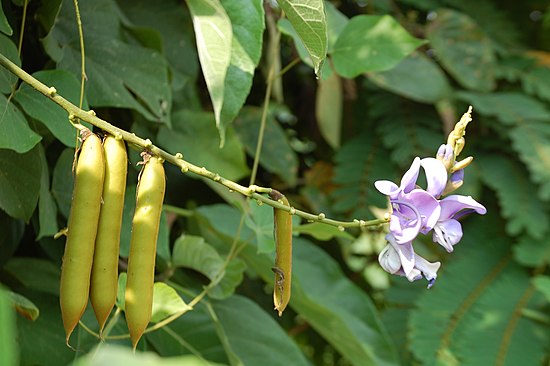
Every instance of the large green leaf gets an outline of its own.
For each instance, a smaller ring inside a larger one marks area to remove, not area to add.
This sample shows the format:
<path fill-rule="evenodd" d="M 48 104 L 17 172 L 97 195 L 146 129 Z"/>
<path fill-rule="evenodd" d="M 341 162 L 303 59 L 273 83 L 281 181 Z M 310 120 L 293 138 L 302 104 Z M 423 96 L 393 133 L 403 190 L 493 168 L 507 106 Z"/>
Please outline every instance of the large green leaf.
<path fill-rule="evenodd" d="M 183 110 L 173 114 L 173 129 L 162 127 L 159 131 L 157 139 L 162 146 L 173 152 L 181 152 L 186 160 L 198 166 L 202 166 L 231 180 L 237 180 L 245 176 L 248 172 L 245 162 L 244 149 L 232 131 L 228 129 L 224 147 L 220 148 L 214 121 L 214 117 L 211 113 Z"/>
<path fill-rule="evenodd" d="M 0 237 L 0 268 L 11 258 L 19 245 L 23 236 L 25 229 L 25 224 L 23 220 L 15 220 L 1 210 L 0 213 L 0 231 L 2 234 Z"/>
<path fill-rule="evenodd" d="M 38 146 L 24 154 L 19 154 L 10 150 L 0 149 L 0 208 L 7 212 L 10 216 L 28 221 L 32 215 L 37 204 L 40 188 L 41 168 L 42 168 Z"/>
<path fill-rule="evenodd" d="M 550 242 L 546 236 L 538 239 L 535 239 L 527 235 L 523 235 L 513 249 L 516 261 L 525 266 L 540 267 L 550 263 Z"/>
<path fill-rule="evenodd" d="M 268 366 L 291 365 L 296 366 L 309 364 L 305 357 L 296 344 L 283 330 L 274 319 L 270 316 L 255 303 L 249 299 L 241 296 L 236 295 L 223 301 L 213 303 L 212 310 L 215 315 L 214 321 L 218 323 L 218 334 L 226 348 L 226 352 L 232 352 L 239 360 L 239 365 L 262 365 Z M 244 327 L 243 324 L 250 324 Z"/>
<path fill-rule="evenodd" d="M 335 45 L 332 54 L 335 69 L 342 77 L 353 78 L 363 73 L 373 71 L 384 71 L 394 67 L 418 47 L 427 42 L 416 38 L 411 35 L 391 16 L 360 15 L 352 18 L 341 32 Z"/>
<path fill-rule="evenodd" d="M 162 282 L 156 282 L 154 286 L 153 303 L 151 319 L 152 322 L 158 322 L 174 314 L 184 310 L 191 310 L 188 306 L 172 287 Z"/>
<path fill-rule="evenodd" d="M 306 48 L 313 62 L 313 67 L 316 75 L 320 76 L 320 70 L 325 59 L 328 47 L 327 24 L 323 0 L 278 0 L 279 4 Z"/>
<path fill-rule="evenodd" d="M 39 231 L 37 236 L 37 240 L 45 236 L 52 236 L 58 232 L 57 217 L 57 207 L 50 189 L 50 175 L 49 168 L 44 150 L 41 144 L 39 147 L 39 151 L 41 167 L 40 187 L 38 209 L 39 207 Z"/>
<path fill-rule="evenodd" d="M 253 201 L 249 201 L 249 214 L 246 216 L 245 223 L 248 228 L 254 232 L 255 236 L 255 242 L 259 253 L 271 253 L 275 251 L 274 228 L 274 215 L 272 207 L 265 205 L 260 205 Z"/>
<path fill-rule="evenodd" d="M 57 203 L 59 210 L 65 218 L 69 217 L 74 181 L 74 177 L 72 169 L 74 158 L 74 149 L 67 148 L 62 151 L 54 167 L 51 192 Z"/>
<path fill-rule="evenodd" d="M 166 61 L 160 54 L 123 38 L 119 9 L 114 0 L 101 0 L 92 2 L 83 2 L 79 4 L 84 32 L 86 72 L 87 77 L 86 92 L 90 105 L 134 109 L 150 120 L 169 123 L 172 99 Z M 81 71 L 80 47 L 73 3 L 64 0 L 54 25 L 43 41 L 47 52 L 53 60 L 57 62 L 59 68 L 69 70 L 80 77 Z"/>
<path fill-rule="evenodd" d="M 68 147 L 74 147 L 76 142 L 77 130 L 68 122 L 68 113 L 61 107 L 54 103 L 43 95 L 27 84 L 23 83 L 15 95 L 15 99 L 26 114 L 41 122 L 51 131 L 53 135 Z M 63 70 L 47 70 L 34 73 L 32 76 L 42 82 L 46 85 L 55 87 L 58 93 L 75 105 L 79 105 L 80 87 L 80 83 L 73 74 Z M 86 100 L 84 100 L 83 106 L 84 110 L 88 108 Z"/>
<path fill-rule="evenodd" d="M 8 291 L 8 296 L 13 306 L 17 312 L 19 314 L 25 318 L 29 320 L 34 321 L 39 317 L 39 309 L 34 303 L 24 296 L 20 294 L 14 292 Z"/>
<path fill-rule="evenodd" d="M 0 32 L 2 32 L 10 36 L 14 33 L 4 13 L 1 2 L 0 5 Z"/>
<path fill-rule="evenodd" d="M 533 281 L 534 286 L 545 296 L 546 300 L 550 303 L 550 277 L 541 275 L 534 278 Z"/>
<path fill-rule="evenodd" d="M 9 149 L 19 153 L 25 153 L 32 149 L 41 139 L 41 137 L 29 128 L 27 121 L 19 109 L 2 94 L 0 94 L 0 111 L 2 111 L 0 115 L 0 149 Z"/>
<path fill-rule="evenodd" d="M 447 71 L 465 88 L 482 91 L 494 90 L 495 84 L 494 72 L 496 60 L 491 41 L 471 18 L 464 14 L 450 9 L 439 9 L 433 22 L 428 25 L 426 35 L 439 60 Z"/>
<path fill-rule="evenodd" d="M 224 261 L 212 246 L 206 243 L 202 237 L 190 235 L 181 235 L 175 242 L 172 257 L 173 266 L 189 268 L 197 271 L 209 278 L 212 282 L 223 270 Z"/>
<path fill-rule="evenodd" d="M 8 366 L 14 366 L 18 365 L 18 346 L 16 341 L 17 337 L 16 328 L 15 314 L 7 291 L 3 290 L 0 286 L 0 324 L 3 324 L 0 328 L 0 364 Z"/>
<path fill-rule="evenodd" d="M 203 73 L 213 106 L 216 124 L 220 128 L 221 114 L 224 101 L 226 75 L 231 61 L 232 52 L 233 32 L 230 19 L 226 11 L 219 0 L 187 0 L 187 4 L 191 13 L 194 27 L 198 53 Z"/>
<path fill-rule="evenodd" d="M 60 268 L 51 262 L 43 259 L 24 257 L 14 257 L 4 266 L 4 270 L 12 276 L 18 283 L 34 292 L 42 292 L 53 295 L 58 296 L 59 292 Z M 63 239 L 60 239 L 60 245 L 62 245 Z M 32 271 L 28 269 L 32 267 Z"/>
<path fill-rule="evenodd" d="M 16 64 L 16 65 L 21 66 L 21 61 L 20 61 L 16 45 L 14 44 L 12 40 L 5 36 L 0 33 L 0 53 Z M 0 93 L 8 94 L 12 91 L 12 87 L 14 86 L 18 79 L 15 75 L 2 66 L 0 69 Z M 1 30 L 2 16 L 1 7 L 1 3 L 0 5 L 0 32 Z"/>
<path fill-rule="evenodd" d="M 387 71 L 368 74 L 369 79 L 382 88 L 390 91 L 412 100 L 425 103 L 433 103 L 450 96 L 452 90 L 445 75 L 438 65 L 431 59 L 419 52 L 415 52 L 407 57 L 395 67 Z"/>
<path fill-rule="evenodd" d="M 315 112 L 319 129 L 323 137 L 332 148 L 336 150 L 340 147 L 341 133 L 343 97 L 342 82 L 340 78 L 335 72 L 327 78 L 319 81 L 316 98 L 315 108 Z"/>

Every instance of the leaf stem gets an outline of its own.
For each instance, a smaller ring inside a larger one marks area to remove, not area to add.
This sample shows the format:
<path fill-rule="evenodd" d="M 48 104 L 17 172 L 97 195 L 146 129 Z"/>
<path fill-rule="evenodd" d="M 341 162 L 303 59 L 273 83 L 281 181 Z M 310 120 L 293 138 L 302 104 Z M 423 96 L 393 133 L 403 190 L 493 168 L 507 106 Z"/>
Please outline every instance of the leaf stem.
<path fill-rule="evenodd" d="M 79 108 L 82 108 L 83 103 L 84 93 L 85 80 L 87 79 L 85 69 L 85 49 L 84 42 L 83 31 L 80 13 L 79 9 L 78 0 L 74 0 L 75 12 L 78 30 L 81 54 L 81 78 Z"/>
<path fill-rule="evenodd" d="M 56 92 L 55 88 L 46 86 L 16 65 L 0 53 L 0 64 L 35 89 L 66 110 L 69 114 L 69 119 L 76 128 L 84 127 L 74 122 L 76 118 L 83 120 L 116 137 L 125 140 L 129 145 L 141 150 L 147 150 L 168 162 L 180 168 L 183 173 L 191 172 L 214 181 L 226 187 L 230 190 L 271 206 L 299 216 L 312 222 L 320 222 L 330 225 L 345 228 L 358 228 L 388 223 L 390 218 L 388 214 L 381 219 L 366 221 L 356 219 L 352 221 L 342 221 L 326 218 L 324 214 L 313 214 L 284 205 L 269 198 L 259 193 L 267 193 L 272 189 L 253 185 L 246 187 L 208 170 L 204 167 L 197 166 L 183 159 L 183 155 L 179 153 L 173 155 L 154 145 L 149 139 L 145 139 L 117 127 L 102 119 L 98 118 L 93 110 L 85 111 L 71 103 Z"/>
<path fill-rule="evenodd" d="M 20 35 L 18 45 L 18 55 L 20 59 L 21 57 L 22 44 L 23 42 L 24 34 L 26 19 L 28 0 L 25 0 L 23 6 L 23 11 L 21 24 Z"/>

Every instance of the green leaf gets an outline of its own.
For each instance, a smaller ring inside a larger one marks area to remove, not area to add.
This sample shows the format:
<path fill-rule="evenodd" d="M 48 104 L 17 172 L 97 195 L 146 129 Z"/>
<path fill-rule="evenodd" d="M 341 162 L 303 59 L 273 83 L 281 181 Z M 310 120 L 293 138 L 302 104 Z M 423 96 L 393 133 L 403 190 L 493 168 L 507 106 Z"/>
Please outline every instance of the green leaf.
<path fill-rule="evenodd" d="M 184 310 L 192 310 L 183 300 L 172 287 L 162 282 L 157 282 L 154 284 L 153 303 L 151 321 L 156 323 L 176 313 L 178 313 Z"/>
<path fill-rule="evenodd" d="M 491 39 L 487 37 L 475 22 L 468 16 L 460 12 L 448 9 L 438 9 L 436 19 L 426 28 L 426 35 L 439 60 L 447 71 L 465 88 L 481 91 L 489 91 L 495 88 L 494 72 L 496 61 Z"/>
<path fill-rule="evenodd" d="M 117 308 L 123 311 L 125 310 L 125 292 L 127 281 L 127 273 L 122 271 L 119 275 L 118 280 L 117 295 L 115 304 Z"/>
<path fill-rule="evenodd" d="M 274 217 L 273 208 L 267 205 L 259 205 L 255 202 L 249 201 L 250 214 L 246 216 L 245 223 L 248 228 L 255 234 L 255 240 L 257 247 L 258 253 L 272 253 L 275 251 L 274 228 Z"/>
<path fill-rule="evenodd" d="M 61 107 L 54 103 L 39 92 L 24 82 L 15 95 L 15 99 L 19 104 L 24 112 L 33 118 L 43 123 L 52 133 L 55 137 L 68 147 L 74 147 L 76 142 L 77 129 L 72 126 L 68 120 L 68 113 Z M 80 84 L 74 75 L 64 70 L 47 70 L 34 73 L 32 76 L 42 82 L 46 85 L 55 87 L 58 93 L 75 105 L 79 105 Z M 85 99 L 82 107 L 85 109 L 89 108 Z M 88 123 L 83 123 L 88 127 L 91 127 Z"/>
<path fill-rule="evenodd" d="M 523 89 L 529 94 L 535 95 L 542 99 L 546 101 L 550 101 L 550 68 L 546 67 L 539 66 L 529 71 L 521 77 L 522 85 Z"/>
<path fill-rule="evenodd" d="M 14 257 L 4 266 L 4 270 L 12 276 L 24 287 L 34 292 L 43 292 L 49 294 L 59 296 L 60 268 L 48 260 L 26 257 Z"/>
<path fill-rule="evenodd" d="M 39 150 L 38 147 L 24 154 L 18 154 L 10 150 L 0 149 L 0 208 L 7 212 L 10 216 L 28 221 L 31 217 L 37 204 L 40 189 L 41 165 Z"/>
<path fill-rule="evenodd" d="M 52 236 L 58 232 L 57 215 L 57 207 L 50 189 L 50 177 L 48 164 L 43 147 L 39 144 L 39 155 L 41 167 L 40 186 L 38 207 L 39 211 L 39 231 L 37 237 L 38 240 L 46 236 Z"/>
<path fill-rule="evenodd" d="M 223 272 L 224 261 L 213 247 L 206 243 L 203 237 L 188 235 L 182 235 L 175 241 L 172 258 L 173 266 L 180 267 L 190 268 L 199 272 L 206 276 L 212 281 Z"/>
<path fill-rule="evenodd" d="M 417 48 L 426 43 L 426 41 L 415 38 L 408 33 L 392 16 L 359 15 L 352 18 L 341 32 L 335 45 L 332 55 L 335 69 L 339 75 L 348 78 L 353 78 L 363 73 L 371 71 L 384 71 L 394 67 Z"/>
<path fill-rule="evenodd" d="M 215 116 L 216 126 L 220 129 L 222 107 L 224 102 L 225 86 L 227 71 L 230 65 L 232 53 L 233 32 L 230 19 L 226 11 L 219 0 L 188 0 L 187 4 L 191 13 L 194 27 L 198 53 L 202 70 L 213 106 Z"/>
<path fill-rule="evenodd" d="M 18 108 L 12 103 L 2 94 L 0 94 L 0 111 L 3 111 L 0 115 L 0 149 L 8 149 L 13 150 L 18 153 L 25 153 L 32 149 L 41 139 L 41 137 L 29 128 L 28 124 L 25 118 Z"/>
<path fill-rule="evenodd" d="M 2 32 L 9 36 L 13 35 L 13 31 L 4 13 L 1 2 L 0 4 L 0 32 Z"/>
<path fill-rule="evenodd" d="M 533 279 L 533 283 L 534 285 L 537 289 L 539 291 L 544 295 L 548 302 L 550 302 L 550 277 L 541 275 L 542 276 L 537 276 Z"/>
<path fill-rule="evenodd" d="M 484 155 L 476 158 L 476 162 L 483 173 L 481 176 L 486 185 L 495 190 L 502 209 L 501 214 L 507 219 L 506 230 L 509 235 L 518 235 L 524 230 L 534 238 L 539 239 L 545 235 L 549 228 L 550 224 L 548 215 L 546 211 L 546 207 L 533 193 L 536 189 L 534 185 L 526 178 L 526 172 L 521 165 L 513 161 L 502 156 L 492 155 Z"/>
<path fill-rule="evenodd" d="M 0 364 L 8 366 L 14 366 L 18 365 L 18 350 L 16 324 L 15 312 L 13 310 L 9 293 L 0 287 L 0 324 L 3 324 L 0 328 Z"/>
<path fill-rule="evenodd" d="M 312 223 L 300 225 L 293 228 L 294 233 L 302 234 L 306 234 L 311 236 L 318 240 L 325 241 L 331 240 L 336 237 L 346 238 L 352 240 L 354 237 L 350 234 L 344 231 L 340 231 L 337 227 L 317 222 L 316 223 Z"/>
<path fill-rule="evenodd" d="M 268 112 L 260 161 L 261 166 L 267 170 L 278 175 L 283 180 L 291 186 L 295 186 L 297 181 L 298 165 L 298 159 L 296 153 L 292 148 L 284 131 L 275 118 L 279 113 L 284 114 L 284 110 L 275 108 Z M 249 156 L 254 157 L 258 140 L 259 128 L 259 124 L 262 112 L 260 108 L 247 106 L 243 109 L 233 125 L 240 140 L 243 144 Z"/>
<path fill-rule="evenodd" d="M 39 317 L 39 309 L 34 303 L 24 296 L 10 291 L 7 292 L 7 293 L 10 300 L 16 311 L 25 318 L 29 320 L 34 321 Z"/>
<path fill-rule="evenodd" d="M 261 55 L 264 27 L 264 12 L 262 0 L 255 0 L 244 2 L 240 0 L 224 0 L 222 4 L 229 17 L 233 31 L 233 38 L 231 42 L 231 57 L 225 78 L 223 101 L 219 118 L 216 122 L 220 136 L 220 145 L 223 146 L 225 142 L 225 131 L 228 125 L 234 120 L 249 94 L 252 84 L 255 69 L 260 59 Z"/>
<path fill-rule="evenodd" d="M 325 62 L 328 45 L 327 24 L 323 0 L 279 0 L 277 1 L 303 43 L 313 62 L 313 67 L 316 75 L 319 76 L 322 65 Z"/>
<path fill-rule="evenodd" d="M 241 365 L 259 365 L 266 366 L 291 365 L 296 366 L 309 364 L 305 357 L 296 344 L 278 324 L 275 320 L 250 299 L 241 296 L 235 295 L 226 300 L 213 303 L 212 311 L 215 315 L 215 321 L 219 323 L 218 334 L 226 348 L 226 352 L 231 352 L 238 358 Z M 252 324 L 257 325 L 252 327 L 244 327 L 243 324 Z"/>
<path fill-rule="evenodd" d="M 196 165 L 204 167 L 228 179 L 236 181 L 248 174 L 243 148 L 231 129 L 227 129 L 226 141 L 223 148 L 219 148 L 219 141 L 211 113 L 182 110 L 172 115 L 173 129 L 166 127 L 161 127 L 158 134 L 157 139 L 160 145 L 173 152 L 182 152 L 185 159 Z"/>
<path fill-rule="evenodd" d="M 0 53 L 16 64 L 17 66 L 21 66 L 21 61 L 20 61 L 16 45 L 12 41 L 12 40 L 5 36 L 0 33 Z M 11 92 L 16 83 L 18 79 L 15 75 L 6 69 L 3 66 L 0 70 L 0 93 L 7 94 Z M 1 27 L 2 25 L 2 15 L 3 17 L 2 9 L 0 3 L 0 31 L 2 31 Z"/>
<path fill-rule="evenodd" d="M 11 258 L 19 245 L 25 230 L 25 224 L 23 220 L 15 220 L 2 211 L 0 211 L 0 231 L 2 234 L 0 237 L 0 268 Z"/>
<path fill-rule="evenodd" d="M 419 52 L 415 52 L 407 57 L 395 67 L 387 71 L 372 73 L 368 74 L 369 79 L 381 88 L 392 92 L 409 99 L 424 103 L 434 103 L 442 99 L 449 97 L 452 91 L 446 76 L 437 64 L 431 59 Z"/>
<path fill-rule="evenodd" d="M 74 158 L 74 149 L 67 148 L 62 151 L 59 157 L 54 168 L 52 183 L 52 194 L 56 201 L 59 210 L 65 218 L 69 217 L 74 181 L 72 169 Z"/>
<path fill-rule="evenodd" d="M 84 32 L 87 83 L 86 92 L 90 105 L 121 108 L 130 108 L 137 111 L 149 120 L 163 122 L 169 124 L 172 99 L 166 61 L 161 55 L 154 51 L 125 40 L 122 35 L 120 12 L 114 0 L 100 0 L 92 3 L 84 2 L 79 4 Z M 54 25 L 43 41 L 47 52 L 53 60 L 57 62 L 58 68 L 69 70 L 80 77 L 81 70 L 80 46 L 76 24 L 74 5 L 64 0 Z"/>
<path fill-rule="evenodd" d="M 516 261 L 525 266 L 536 267 L 540 267 L 550 263 L 550 241 L 548 241 L 546 236 L 538 239 L 535 239 L 527 235 L 523 235 L 513 249 Z"/>
<path fill-rule="evenodd" d="M 241 284 L 243 280 L 244 272 L 247 267 L 245 263 L 238 258 L 232 259 L 225 270 L 224 276 L 218 285 L 211 289 L 208 293 L 209 297 L 214 299 L 221 300 L 226 298 L 234 294 L 236 288 Z"/>
<path fill-rule="evenodd" d="M 338 10 L 334 4 L 330 2 L 325 2 L 326 18 L 327 22 L 328 44 L 328 54 L 332 53 L 333 47 L 341 32 L 345 27 L 349 21 L 348 17 Z"/>
<path fill-rule="evenodd" d="M 336 150 L 340 147 L 342 116 L 343 94 L 341 80 L 337 74 L 334 73 L 324 80 L 319 80 L 316 98 L 316 106 L 315 113 L 320 131 L 323 137 L 332 148 Z"/>

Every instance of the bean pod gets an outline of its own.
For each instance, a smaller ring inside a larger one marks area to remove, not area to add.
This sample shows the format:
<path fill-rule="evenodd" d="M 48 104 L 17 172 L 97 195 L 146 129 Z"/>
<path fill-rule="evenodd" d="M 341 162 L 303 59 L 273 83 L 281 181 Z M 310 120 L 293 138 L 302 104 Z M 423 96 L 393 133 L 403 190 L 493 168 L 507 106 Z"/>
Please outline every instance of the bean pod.
<path fill-rule="evenodd" d="M 156 247 L 165 188 L 165 174 L 161 159 L 145 154 L 146 161 L 140 175 L 137 190 L 136 210 L 134 214 L 127 274 L 127 282 L 125 296 L 125 314 L 133 348 L 135 349 L 151 318 L 153 294 Z"/>
<path fill-rule="evenodd" d="M 103 188 L 103 203 L 101 209 L 95 247 L 90 288 L 90 298 L 101 332 L 116 300 L 118 284 L 118 267 L 119 249 L 127 171 L 127 155 L 124 141 L 108 135 L 104 140 L 105 162 L 105 178 Z"/>
<path fill-rule="evenodd" d="M 66 341 L 68 345 L 70 336 L 86 308 L 88 301 L 93 254 L 100 212 L 101 202 L 105 171 L 104 153 L 101 141 L 98 136 L 85 129 L 82 133 L 83 142 L 76 166 L 75 179 L 72 201 L 68 225 L 67 241 L 63 258 L 60 289 L 60 303 L 63 323 L 66 334 Z"/>
<path fill-rule="evenodd" d="M 274 284 L 274 292 L 273 296 L 274 302 L 274 307 L 280 317 L 290 301 L 291 291 L 292 259 L 292 217 L 290 213 L 284 210 L 278 208 L 274 208 L 274 233 L 276 245 L 276 254 L 275 265 L 272 269 L 275 275 Z M 276 190 L 272 190 L 269 194 L 270 198 L 279 202 L 287 206 L 290 206 L 286 197 Z"/>

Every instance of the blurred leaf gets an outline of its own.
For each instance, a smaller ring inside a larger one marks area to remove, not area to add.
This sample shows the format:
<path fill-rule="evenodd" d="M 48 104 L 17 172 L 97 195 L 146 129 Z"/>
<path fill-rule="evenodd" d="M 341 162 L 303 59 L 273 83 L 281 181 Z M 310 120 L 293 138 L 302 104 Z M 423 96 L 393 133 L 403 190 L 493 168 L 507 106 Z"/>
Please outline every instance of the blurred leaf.
<path fill-rule="evenodd" d="M 0 364 L 7 366 L 14 366 L 18 365 L 18 350 L 15 314 L 11 305 L 10 296 L 8 292 L 0 288 L 0 324 L 3 324 L 0 328 Z M 0 5 L 0 13 L 1 11 L 1 3 Z"/>
<path fill-rule="evenodd" d="M 514 251 L 515 259 L 521 264 L 525 266 L 536 267 L 540 267 L 550 263 L 550 242 L 546 236 L 538 239 L 535 239 L 527 235 L 523 235 L 513 249 Z"/>
<path fill-rule="evenodd" d="M 550 302 L 550 277 L 548 276 L 544 276 L 540 275 L 542 276 L 537 276 L 533 279 L 533 283 L 537 290 L 541 292 L 544 295 L 548 302 Z"/>
<path fill-rule="evenodd" d="M 58 232 L 57 217 L 57 207 L 50 189 L 50 176 L 48 163 L 42 145 L 39 145 L 39 151 L 41 167 L 40 187 L 38 208 L 39 210 L 39 222 L 40 228 L 36 239 L 38 240 L 46 236 L 52 236 Z"/>
<path fill-rule="evenodd" d="M 166 127 L 160 128 L 157 138 L 161 145 L 172 152 L 182 152 L 185 159 L 196 165 L 204 167 L 228 179 L 236 181 L 248 174 L 243 148 L 231 129 L 227 130 L 224 147 L 220 148 L 212 113 L 183 110 L 177 112 L 172 116 L 173 124 L 173 130 Z"/>
<path fill-rule="evenodd" d="M 0 149 L 9 149 L 21 154 L 27 152 L 33 148 L 36 144 L 40 142 L 41 137 L 29 128 L 28 124 L 24 116 L 19 109 L 2 94 L 0 94 L 0 111 L 3 111 L 0 115 Z"/>
<path fill-rule="evenodd" d="M 149 120 L 163 122 L 169 124 L 172 99 L 166 61 L 162 56 L 155 51 L 127 41 L 122 38 L 120 12 L 114 0 L 99 0 L 92 2 L 83 2 L 79 4 L 84 32 L 87 83 L 86 94 L 90 105 L 107 107 L 128 108 L 136 110 Z M 57 64 L 58 68 L 69 70 L 80 77 L 81 71 L 81 62 L 79 41 L 73 3 L 64 1 L 56 18 L 55 24 L 43 41 L 46 51 Z"/>
<path fill-rule="evenodd" d="M 292 229 L 294 233 L 302 234 L 306 234 L 311 236 L 318 240 L 327 241 L 337 237 L 345 238 L 350 240 L 354 238 L 352 235 L 344 231 L 340 231 L 337 227 L 317 222 L 311 223 L 296 226 Z"/>
<path fill-rule="evenodd" d="M 434 103 L 442 99 L 449 97 L 452 91 L 451 87 L 444 73 L 434 61 L 418 51 L 407 57 L 396 66 L 388 71 L 378 72 L 368 74 L 369 79 L 381 88 L 395 93 L 406 98 L 419 102 L 426 103 Z"/>
<path fill-rule="evenodd" d="M 295 152 L 292 148 L 284 131 L 275 117 L 278 111 L 276 107 L 268 112 L 260 161 L 261 166 L 267 170 L 278 175 L 283 180 L 291 186 L 295 186 L 297 181 L 298 163 L 298 159 Z M 261 108 L 248 106 L 243 108 L 239 116 L 234 122 L 235 131 L 246 150 L 249 156 L 254 157 L 258 139 L 259 128 L 262 112 Z"/>
<path fill-rule="evenodd" d="M 183 300 L 173 288 L 162 282 L 155 282 L 154 286 L 153 303 L 151 321 L 156 323 L 174 314 L 182 311 L 191 309 Z"/>
<path fill-rule="evenodd" d="M 224 100 L 226 75 L 231 62 L 233 35 L 231 20 L 226 11 L 219 0 L 189 0 L 186 2 L 191 14 L 194 27 L 198 53 L 203 74 L 210 96 L 213 106 L 215 116 L 216 126 L 220 127 L 221 115 Z"/>
<path fill-rule="evenodd" d="M 550 68 L 546 67 L 537 67 L 524 74 L 521 79 L 523 88 L 528 94 L 533 94 L 544 100 L 548 102 L 550 101 Z"/>
<path fill-rule="evenodd" d="M 214 299 L 221 300 L 226 298 L 234 294 L 236 288 L 241 284 L 243 280 L 244 272 L 247 267 L 245 263 L 238 258 L 233 258 L 229 263 L 225 271 L 224 276 L 218 285 L 211 289 L 208 293 L 209 297 Z"/>
<path fill-rule="evenodd" d="M 25 225 L 23 220 L 15 220 L 2 211 L 0 211 L 0 231 L 3 235 L 0 235 L 0 268 L 2 268 L 5 262 L 7 262 L 12 256 L 19 245 L 25 230 Z"/>
<path fill-rule="evenodd" d="M 348 78 L 354 78 L 365 72 L 389 70 L 394 67 L 417 48 L 426 43 L 426 41 L 415 38 L 408 33 L 392 16 L 359 15 L 352 18 L 341 32 L 336 42 L 332 55 L 335 69 L 339 75 Z"/>
<path fill-rule="evenodd" d="M 39 309 L 34 303 L 24 296 L 14 292 L 8 291 L 7 293 L 10 300 L 16 311 L 25 318 L 29 320 L 34 321 L 39 317 Z"/>
<path fill-rule="evenodd" d="M 328 44 L 327 35 L 327 24 L 323 0 L 277 0 L 283 11 L 302 41 L 312 60 L 315 74 L 319 76 L 321 67 L 326 58 Z"/>
<path fill-rule="evenodd" d="M 78 130 L 71 125 L 68 119 L 68 113 L 61 107 L 54 103 L 32 87 L 25 83 L 23 83 L 15 95 L 15 101 L 17 101 L 25 113 L 43 123 L 52 133 L 55 137 L 68 147 L 74 147 Z M 75 105 L 79 105 L 80 83 L 73 74 L 63 70 L 47 70 L 34 73 L 32 76 L 46 85 L 55 87 L 58 93 Z M 84 98 L 83 108 L 88 109 L 87 101 Z M 88 127 L 90 128 L 90 124 L 84 123 Z"/>
<path fill-rule="evenodd" d="M 3 269 L 8 273 L 24 287 L 34 291 L 35 292 L 42 292 L 53 295 L 59 295 L 60 268 L 51 262 L 43 259 L 24 257 L 14 257 L 7 262 Z"/>
<path fill-rule="evenodd" d="M 212 311 L 215 316 L 214 320 L 218 325 L 218 334 L 226 348 L 226 352 L 231 352 L 239 359 L 239 364 L 246 365 L 278 366 L 283 365 L 309 365 L 308 361 L 295 343 L 278 324 L 275 320 L 260 308 L 256 303 L 245 297 L 235 295 L 225 300 L 213 303 Z M 254 324 L 254 327 L 243 327 L 243 324 Z"/>
<path fill-rule="evenodd" d="M 0 5 L 0 32 L 2 32 L 9 36 L 13 35 L 13 31 L 6 17 L 5 16 L 2 6 L 1 2 Z"/>
<path fill-rule="evenodd" d="M 125 292 L 127 280 L 127 273 L 122 271 L 119 275 L 118 279 L 117 294 L 116 301 L 115 305 L 121 310 L 124 311 L 125 309 Z"/>
<path fill-rule="evenodd" d="M 123 212 L 121 233 L 120 244 L 120 256 L 126 259 L 129 255 L 132 227 L 132 223 L 135 209 L 136 199 L 136 184 L 129 184 L 126 188 L 125 195 Z M 160 229 L 159 232 L 160 235 Z"/>
<path fill-rule="evenodd" d="M 51 192 L 57 203 L 59 210 L 65 218 L 69 217 L 74 181 L 74 177 L 72 172 L 72 168 L 74 159 L 74 149 L 67 148 L 62 151 L 54 167 Z"/>
<path fill-rule="evenodd" d="M 341 32 L 345 27 L 349 21 L 348 17 L 338 10 L 334 4 L 330 2 L 325 2 L 326 19 L 327 23 L 328 43 L 328 54 L 332 53 L 334 45 L 336 42 Z"/>
<path fill-rule="evenodd" d="M 157 256 L 169 263 L 171 257 L 170 250 L 170 239 L 169 237 L 170 233 L 170 229 L 167 222 L 166 213 L 162 210 L 161 214 L 159 226 L 159 230 L 157 242 Z"/>
<path fill-rule="evenodd" d="M 527 174 L 523 167 L 513 161 L 502 156 L 492 155 L 486 155 L 475 158 L 482 172 L 481 177 L 485 184 L 496 191 L 499 202 L 502 209 L 501 213 L 503 217 L 507 219 L 506 230 L 510 236 L 518 235 L 524 230 L 534 238 L 539 239 L 545 235 L 549 227 L 549 220 L 545 205 L 532 193 L 537 190 L 534 185 L 527 179 Z"/>
<path fill-rule="evenodd" d="M 258 253 L 271 253 L 275 251 L 274 228 L 274 217 L 273 208 L 267 205 L 260 205 L 250 200 L 249 203 L 250 214 L 246 216 L 245 223 L 247 227 L 254 232 Z"/>
<path fill-rule="evenodd" d="M 332 148 L 336 150 L 340 147 L 341 139 L 342 110 L 343 98 L 343 92 L 340 77 L 334 73 L 324 80 L 319 80 L 316 98 L 316 107 L 315 111 L 319 129 L 323 137 Z"/>
<path fill-rule="evenodd" d="M 21 61 L 20 61 L 16 45 L 7 37 L 1 34 L 0 35 L 0 53 L 16 64 L 17 66 L 21 66 Z M 3 66 L 0 70 L 0 93 L 6 94 L 10 93 L 15 85 L 18 79 L 15 75 L 6 69 Z M 0 31 L 4 31 L 2 29 L 3 14 L 2 7 L 0 3 Z"/>
<path fill-rule="evenodd" d="M 495 88 L 494 72 L 496 61 L 491 41 L 470 17 L 462 13 L 449 9 L 438 9 L 436 19 L 426 28 L 426 35 L 438 59 L 449 73 L 465 88 L 481 91 L 489 91 Z"/>
<path fill-rule="evenodd" d="M 31 217 L 37 204 L 40 189 L 41 165 L 40 156 L 38 146 L 24 154 L 18 154 L 13 151 L 0 148 L 0 208 L 13 217 L 23 219 L 27 222 Z"/>
<path fill-rule="evenodd" d="M 199 272 L 207 277 L 212 281 L 223 271 L 224 260 L 222 259 L 214 248 L 205 242 L 204 238 L 199 236 L 187 235 L 184 234 L 175 241 L 172 257 L 173 266 L 180 267 L 190 268 Z"/>

